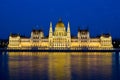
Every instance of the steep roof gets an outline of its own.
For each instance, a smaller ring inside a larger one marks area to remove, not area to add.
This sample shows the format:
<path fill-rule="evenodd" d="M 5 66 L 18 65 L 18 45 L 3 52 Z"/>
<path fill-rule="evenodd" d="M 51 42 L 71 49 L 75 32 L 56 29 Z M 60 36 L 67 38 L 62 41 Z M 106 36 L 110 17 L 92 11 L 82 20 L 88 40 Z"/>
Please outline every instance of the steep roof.
<path fill-rule="evenodd" d="M 10 36 L 13 37 L 17 37 L 21 35 L 15 33 L 11 33 Z"/>
<path fill-rule="evenodd" d="M 103 34 L 100 36 L 105 37 L 110 37 L 111 36 L 108 32 L 107 34 Z"/>

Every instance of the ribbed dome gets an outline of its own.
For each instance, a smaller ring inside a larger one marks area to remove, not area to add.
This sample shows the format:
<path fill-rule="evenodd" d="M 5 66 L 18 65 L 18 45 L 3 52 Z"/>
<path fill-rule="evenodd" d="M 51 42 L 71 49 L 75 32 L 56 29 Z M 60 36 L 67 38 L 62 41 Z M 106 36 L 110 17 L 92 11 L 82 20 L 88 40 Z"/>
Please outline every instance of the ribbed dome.
<path fill-rule="evenodd" d="M 58 23 L 56 25 L 54 35 L 57 36 L 61 36 L 66 35 L 66 31 L 65 26 L 61 19 L 59 19 Z"/>
<path fill-rule="evenodd" d="M 65 26 L 61 19 L 60 18 L 57 24 L 56 23 L 56 28 L 64 28 Z"/>

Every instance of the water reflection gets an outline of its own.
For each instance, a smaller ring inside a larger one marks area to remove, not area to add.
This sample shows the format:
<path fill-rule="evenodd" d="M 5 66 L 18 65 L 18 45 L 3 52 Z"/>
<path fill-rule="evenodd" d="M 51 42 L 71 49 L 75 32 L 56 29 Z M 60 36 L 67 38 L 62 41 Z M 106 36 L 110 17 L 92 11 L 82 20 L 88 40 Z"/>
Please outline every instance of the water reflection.
<path fill-rule="evenodd" d="M 75 53 L 78 55 L 73 54 L 71 57 L 71 61 L 72 65 L 71 63 L 72 71 L 72 80 L 89 80 L 87 79 L 96 80 L 94 79 L 101 80 L 103 79 L 108 80 L 106 79 L 110 80 L 111 79 L 111 75 L 112 71 L 111 73 L 112 67 L 111 68 L 112 64 L 112 58 L 111 60 L 112 56 L 112 53 L 104 53 L 106 54 L 102 53 L 84 53 L 86 54 L 80 53 Z"/>
<path fill-rule="evenodd" d="M 120 66 L 119 59 L 119 54 L 107 53 L 100 53 L 96 52 L 92 53 L 50 53 L 28 52 L 9 52 L 8 54 L 4 54 L 0 56 L 0 76 L 1 74 L 0 78 L 4 80 L 89 80 L 113 80 L 111 79 L 117 80 L 119 77 L 119 71 L 120 73 L 119 64 Z"/>
<path fill-rule="evenodd" d="M 70 54 L 64 53 L 59 53 L 61 54 L 55 53 L 51 54 L 49 54 L 49 79 L 52 80 L 70 80 L 71 79 L 71 75 L 70 72 L 71 74 L 70 65 Z"/>
<path fill-rule="evenodd" d="M 8 55 L 2 56 L 1 54 L 0 57 L 0 80 L 7 80 L 9 77 L 9 72 L 8 65 L 9 67 L 8 62 Z M 4 55 L 4 52 L 3 53 Z"/>
<path fill-rule="evenodd" d="M 120 80 L 120 76 L 119 78 L 120 74 L 120 57 L 119 59 L 120 55 L 119 57 L 120 53 L 118 52 L 116 53 L 112 53 L 114 54 L 112 60 L 112 64 L 113 62 L 112 66 L 113 70 L 112 71 L 113 75 L 111 76 L 113 76 L 115 80 Z"/>
<path fill-rule="evenodd" d="M 37 53 L 26 53 L 22 52 L 24 53 L 9 53 L 9 66 L 10 74 L 9 72 L 11 80 L 17 79 L 18 80 L 18 79 L 21 80 L 27 80 L 25 79 L 30 80 L 47 80 L 48 78 L 48 73 L 47 75 L 48 71 L 48 56 Z"/>

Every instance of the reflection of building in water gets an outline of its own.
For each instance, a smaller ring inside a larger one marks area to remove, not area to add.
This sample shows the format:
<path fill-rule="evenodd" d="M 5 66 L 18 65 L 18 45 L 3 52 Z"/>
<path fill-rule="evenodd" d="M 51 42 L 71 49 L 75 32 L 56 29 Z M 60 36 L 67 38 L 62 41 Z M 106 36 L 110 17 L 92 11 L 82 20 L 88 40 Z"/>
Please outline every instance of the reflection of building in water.
<path fill-rule="evenodd" d="M 9 68 L 8 61 L 9 63 L 8 59 L 9 61 L 9 56 L 5 54 L 7 53 L 5 52 L 0 52 L 0 80 L 8 80 L 9 78 Z"/>
<path fill-rule="evenodd" d="M 26 53 L 22 52 L 18 53 L 13 52 L 9 52 L 9 64 L 8 62 L 10 80 L 48 80 L 48 56 L 46 52 L 46 55 L 44 55 L 40 53 L 33 53 L 29 52 L 31 53 L 27 52 L 29 53 L 25 52 Z"/>
<path fill-rule="evenodd" d="M 112 37 L 108 34 L 104 34 L 99 37 L 93 38 L 90 37 L 90 33 L 89 33 L 88 29 L 84 30 L 79 29 L 77 37 L 71 37 L 70 24 L 68 21 L 67 30 L 64 24 L 61 19 L 60 19 L 56 25 L 55 30 L 53 31 L 52 27 L 52 22 L 50 23 L 49 36 L 50 37 L 45 37 L 43 31 L 41 30 L 33 30 L 31 33 L 31 37 L 29 38 L 23 37 L 18 34 L 11 34 L 9 37 L 9 43 L 8 47 L 11 48 L 37 48 L 41 49 L 39 48 L 43 48 L 50 49 L 48 48 L 57 49 L 55 48 L 59 49 L 62 48 L 66 49 L 71 48 L 69 49 L 78 48 L 111 48 L 112 46 Z"/>
<path fill-rule="evenodd" d="M 112 76 L 112 53 L 97 53 L 93 52 L 95 53 L 90 54 L 92 53 L 87 53 L 83 54 L 85 53 L 80 53 L 72 54 L 71 59 L 71 71 L 72 79 L 75 80 L 73 79 L 78 80 L 76 79 L 83 80 L 89 80 L 87 79 L 95 80 L 99 77 L 100 80 L 104 79 L 106 80 L 110 80 Z M 94 77 L 91 76 L 95 75 L 94 76 Z"/>
<path fill-rule="evenodd" d="M 54 54 L 49 54 L 49 79 L 52 80 L 71 80 L 71 76 L 70 63 L 70 54 L 64 53 L 56 54 L 58 53 L 52 53 Z"/>
<path fill-rule="evenodd" d="M 51 54 L 45 53 L 47 54 L 39 53 L 28 53 L 24 54 L 24 52 L 18 53 L 11 52 L 8 54 L 9 58 L 9 59 L 7 63 L 9 74 L 10 80 L 17 80 L 19 77 L 19 80 L 23 80 L 24 77 L 24 80 L 28 79 L 29 80 L 87 80 L 89 79 L 94 80 L 99 78 L 101 80 L 103 79 L 108 80 L 106 79 L 110 80 L 112 76 L 112 66 L 114 63 L 114 61 L 112 65 L 112 53 L 76 53 L 71 54 L 65 53 L 49 53 Z"/>
<path fill-rule="evenodd" d="M 50 80 L 48 79 L 53 80 L 71 80 L 70 59 L 70 54 L 64 53 L 49 53 L 51 54 L 46 53 L 42 54 L 44 53 L 37 53 L 27 52 L 29 53 L 25 52 L 26 53 L 22 52 L 18 53 L 14 52 L 9 52 L 9 62 L 8 64 L 10 77 L 11 79 L 9 80 L 18 79 L 19 77 L 19 80 L 23 80 L 24 77 L 24 80 L 26 79 L 31 80 Z M 36 79 L 35 77 L 36 75 Z"/>

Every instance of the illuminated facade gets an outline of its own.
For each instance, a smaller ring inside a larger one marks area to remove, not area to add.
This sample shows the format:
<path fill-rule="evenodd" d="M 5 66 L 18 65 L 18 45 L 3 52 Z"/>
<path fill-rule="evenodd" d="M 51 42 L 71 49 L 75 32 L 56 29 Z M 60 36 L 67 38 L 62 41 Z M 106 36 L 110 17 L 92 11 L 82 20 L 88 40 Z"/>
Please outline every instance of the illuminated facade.
<path fill-rule="evenodd" d="M 58 23 L 57 22 L 54 32 L 53 29 L 52 22 L 50 22 L 49 36 L 47 37 L 45 37 L 43 31 L 41 30 L 34 30 L 31 32 L 31 36 L 30 38 L 22 37 L 18 34 L 11 34 L 9 37 L 9 43 L 8 48 L 13 48 L 24 49 L 28 48 L 26 49 L 32 49 L 34 48 L 41 49 L 45 48 L 43 49 L 83 49 L 88 48 L 86 49 L 105 48 L 110 48 L 114 47 L 112 45 L 112 37 L 108 34 L 104 34 L 99 37 L 93 38 L 90 37 L 90 34 L 88 30 L 87 29 L 85 30 L 79 30 L 78 33 L 77 37 L 71 37 L 70 27 L 70 23 L 68 21 L 67 30 L 63 22 L 61 21 L 63 20 L 59 20 Z"/>

